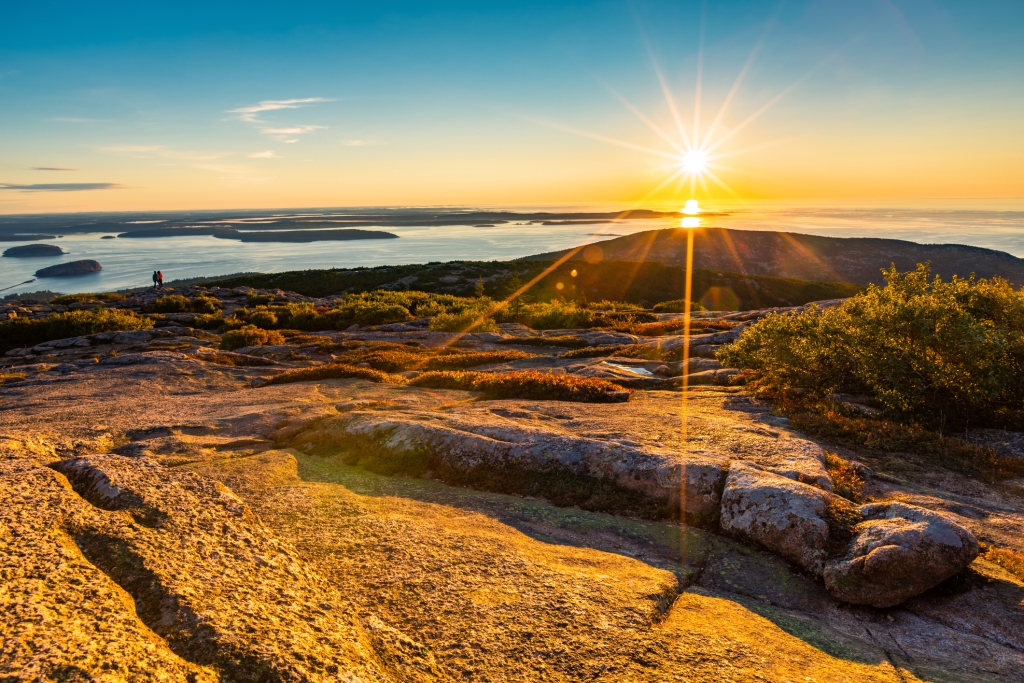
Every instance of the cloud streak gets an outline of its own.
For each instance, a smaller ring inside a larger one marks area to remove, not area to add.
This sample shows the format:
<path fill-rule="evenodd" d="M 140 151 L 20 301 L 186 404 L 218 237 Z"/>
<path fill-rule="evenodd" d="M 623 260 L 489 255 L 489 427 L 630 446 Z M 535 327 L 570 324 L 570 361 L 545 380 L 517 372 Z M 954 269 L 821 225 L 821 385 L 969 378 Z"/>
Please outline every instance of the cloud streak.
<path fill-rule="evenodd" d="M 84 191 L 114 189 L 121 189 L 125 186 L 117 183 L 65 183 L 43 184 L 14 184 L 0 183 L 0 190 L 13 190 L 25 192 L 61 192 Z"/>
<path fill-rule="evenodd" d="M 314 132 L 327 127 L 320 125 L 304 125 L 281 127 L 275 127 L 269 122 L 259 117 L 261 112 L 292 109 L 296 109 L 318 103 L 335 101 L 327 98 L 313 97 L 282 100 L 265 100 L 253 105 L 227 110 L 228 114 L 233 114 L 241 121 L 258 125 L 261 133 L 269 136 L 276 140 L 287 143 L 294 143 L 298 141 L 296 136 Z"/>
<path fill-rule="evenodd" d="M 33 167 L 29 170 L 40 171 L 77 171 L 78 169 L 73 168 L 55 167 Z"/>
<path fill-rule="evenodd" d="M 246 156 L 250 158 L 258 159 L 262 159 L 281 158 L 280 156 L 275 154 L 273 150 L 267 150 L 265 151 L 252 153 Z"/>

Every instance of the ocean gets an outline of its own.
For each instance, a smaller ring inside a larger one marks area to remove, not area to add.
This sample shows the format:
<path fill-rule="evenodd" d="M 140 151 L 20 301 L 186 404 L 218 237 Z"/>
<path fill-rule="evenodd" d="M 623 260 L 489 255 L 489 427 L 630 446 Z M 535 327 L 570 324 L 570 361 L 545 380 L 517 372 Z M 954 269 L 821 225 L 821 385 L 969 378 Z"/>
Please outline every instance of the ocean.
<path fill-rule="evenodd" d="M 647 230 L 675 226 L 661 219 L 571 225 L 501 224 L 491 227 L 456 226 L 392 227 L 383 225 L 379 228 L 398 235 L 400 239 L 301 243 L 246 243 L 209 236 L 132 239 L 101 239 L 113 233 L 71 234 L 46 243 L 59 245 L 68 253 L 58 258 L 0 258 L 0 290 L 33 278 L 35 270 L 57 263 L 83 259 L 97 260 L 104 267 L 101 272 L 73 278 L 43 278 L 2 291 L 0 295 L 47 289 L 66 293 L 107 291 L 150 285 L 153 270 L 162 270 L 166 283 L 178 279 L 239 273 L 388 265 L 458 260 L 508 260 Z M 1024 200 L 964 200 L 948 201 L 805 205 L 767 203 L 715 206 L 727 215 L 701 218 L 703 226 L 758 230 L 773 230 L 838 237 L 884 237 L 924 243 L 956 243 L 996 249 L 1024 258 Z M 618 207 L 573 207 L 544 207 L 554 211 L 585 210 L 608 211 Z M 22 243 L 4 242 L 0 249 Z M 283 215 L 279 210 L 267 214 Z"/>

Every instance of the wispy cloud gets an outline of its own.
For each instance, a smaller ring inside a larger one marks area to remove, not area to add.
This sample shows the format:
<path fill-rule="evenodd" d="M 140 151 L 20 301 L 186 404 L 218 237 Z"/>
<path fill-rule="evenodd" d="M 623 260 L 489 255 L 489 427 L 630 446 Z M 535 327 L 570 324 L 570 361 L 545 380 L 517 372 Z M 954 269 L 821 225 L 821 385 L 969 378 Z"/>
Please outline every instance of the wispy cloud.
<path fill-rule="evenodd" d="M 296 136 L 314 132 L 327 127 L 320 125 L 304 125 L 281 127 L 275 127 L 269 122 L 258 116 L 261 112 L 291 109 L 296 109 L 313 104 L 332 101 L 332 99 L 318 97 L 281 100 L 266 100 L 254 105 L 228 110 L 227 113 L 236 115 L 239 120 L 258 125 L 261 133 L 270 136 L 276 140 L 287 143 L 294 143 L 298 141 Z"/>
<path fill-rule="evenodd" d="M 262 101 L 257 104 L 230 110 L 226 113 L 236 114 L 240 120 L 255 123 L 265 123 L 265 121 L 260 120 L 257 115 L 265 111 L 270 111 L 286 109 L 296 109 L 311 104 L 332 101 L 331 99 L 316 97 L 312 98 L 305 98 L 281 100 L 268 100 Z"/>
<path fill-rule="evenodd" d="M 78 169 L 73 168 L 55 167 L 31 167 L 30 170 L 41 171 L 77 171 Z"/>
<path fill-rule="evenodd" d="M 161 145 L 113 145 L 99 148 L 106 152 L 138 158 L 160 158 L 185 161 L 212 161 L 223 158 L 230 154 L 223 152 L 206 152 L 182 150 L 175 150 Z"/>
<path fill-rule="evenodd" d="M 313 131 L 326 128 L 326 126 L 318 125 L 303 125 L 280 128 L 262 128 L 261 132 L 272 137 L 273 139 L 287 143 L 294 143 L 299 140 L 295 136 L 313 132 Z"/>
<path fill-rule="evenodd" d="M 12 184 L 0 183 L 0 190 L 15 190 L 25 192 L 62 192 L 95 190 L 120 189 L 125 186 L 117 183 L 67 183 L 45 184 Z"/>
<path fill-rule="evenodd" d="M 273 150 L 267 150 L 265 151 L 252 153 L 246 156 L 250 158 L 259 159 L 282 158 L 280 156 L 275 154 Z"/>

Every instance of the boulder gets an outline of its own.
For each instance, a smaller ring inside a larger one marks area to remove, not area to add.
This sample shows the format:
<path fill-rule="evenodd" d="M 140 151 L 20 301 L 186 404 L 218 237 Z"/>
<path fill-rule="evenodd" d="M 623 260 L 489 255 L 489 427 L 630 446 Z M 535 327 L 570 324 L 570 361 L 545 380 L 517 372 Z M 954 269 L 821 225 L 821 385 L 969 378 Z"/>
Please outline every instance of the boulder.
<path fill-rule="evenodd" d="M 962 570 L 976 558 L 979 552 L 978 542 L 970 531 L 946 515 L 903 503 L 880 503 L 861 506 L 860 511 L 865 520 L 854 528 L 854 536 L 844 556 L 828 562 L 824 574 L 826 588 L 839 600 L 882 608 L 896 605 L 931 588 Z"/>
<path fill-rule="evenodd" d="M 66 253 L 61 247 L 53 245 L 41 244 L 32 244 L 8 248 L 3 253 L 4 257 L 24 258 L 25 257 L 37 257 L 58 256 Z"/>
<path fill-rule="evenodd" d="M 36 277 L 67 277 L 83 275 L 95 272 L 102 270 L 102 266 L 96 261 L 92 260 L 80 260 L 59 264 L 38 270 L 34 273 Z"/>
<path fill-rule="evenodd" d="M 723 531 L 759 544 L 791 561 L 815 575 L 821 575 L 826 561 L 829 527 L 826 518 L 829 493 L 810 485 L 798 482 L 741 461 L 732 461 L 722 497 L 720 526 Z"/>

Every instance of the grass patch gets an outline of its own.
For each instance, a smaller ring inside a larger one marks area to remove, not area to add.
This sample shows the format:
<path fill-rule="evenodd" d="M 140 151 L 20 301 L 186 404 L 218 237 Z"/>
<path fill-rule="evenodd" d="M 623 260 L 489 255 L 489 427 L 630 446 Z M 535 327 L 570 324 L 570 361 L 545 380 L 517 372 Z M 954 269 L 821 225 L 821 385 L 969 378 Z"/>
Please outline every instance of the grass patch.
<path fill-rule="evenodd" d="M 498 351 L 471 352 L 461 353 L 452 353 L 431 357 L 422 368 L 428 370 L 453 370 L 488 364 L 508 362 L 535 357 L 536 354 L 531 354 L 516 350 L 502 350 Z"/>
<path fill-rule="evenodd" d="M 21 381 L 27 378 L 27 373 L 14 372 L 12 373 L 0 373 L 0 386 L 10 383 L 13 383 Z"/>
<path fill-rule="evenodd" d="M 126 299 L 125 295 L 114 293 L 80 293 L 76 294 L 63 294 L 55 297 L 48 302 L 52 305 L 66 305 L 90 301 L 104 301 L 109 302 L 114 301 L 118 301 Z"/>
<path fill-rule="evenodd" d="M 834 493 L 854 503 L 860 503 L 864 502 L 863 492 L 865 481 L 850 462 L 841 458 L 837 455 L 826 451 L 825 456 L 826 460 L 825 467 L 832 481 Z"/>
<path fill-rule="evenodd" d="M 916 454 L 924 457 L 931 463 L 991 483 L 1024 476 L 1024 459 L 1001 455 L 989 448 L 976 445 L 955 437 L 941 434 L 917 424 L 903 424 L 885 419 L 847 416 L 833 409 L 818 407 L 801 409 L 802 402 L 776 401 L 776 406 L 791 417 L 791 424 L 793 428 L 846 446 L 890 453 Z"/>
<path fill-rule="evenodd" d="M 51 314 L 45 318 L 39 319 L 18 318 L 0 323 L 0 352 L 20 347 L 28 347 L 48 341 L 81 336 L 103 332 L 143 330 L 152 328 L 152 321 L 127 310 L 97 308 L 91 311 L 82 310 Z"/>
<path fill-rule="evenodd" d="M 597 346 L 580 348 L 571 350 L 558 355 L 559 358 L 589 358 L 615 356 L 625 347 L 620 345 L 606 345 L 604 346 Z"/>
<path fill-rule="evenodd" d="M 619 385 L 599 378 L 578 378 L 566 375 L 545 373 L 527 370 L 507 373 L 489 373 L 466 371 L 443 371 L 423 373 L 409 382 L 415 386 L 442 389 L 455 389 L 481 392 L 486 399 L 515 399 L 556 400 L 580 402 L 620 402 L 628 400 L 629 392 Z"/>
<path fill-rule="evenodd" d="M 497 341 L 496 343 L 501 344 L 531 346 L 560 347 L 565 348 L 577 348 L 586 347 L 587 343 L 583 340 L 570 335 L 561 335 L 557 336 L 541 336 L 511 337 Z"/>
<path fill-rule="evenodd" d="M 673 299 L 675 300 L 664 301 L 654 305 L 652 310 L 657 313 L 685 313 L 685 299 Z M 690 302 L 690 312 L 703 311 L 707 310 L 704 306 L 697 302 Z"/>
<path fill-rule="evenodd" d="M 433 317 L 430 322 L 430 330 L 439 331 L 465 333 L 476 332 L 498 332 L 499 328 L 494 319 L 486 316 L 486 311 L 482 309 L 472 309 L 459 313 L 442 313 Z"/>
<path fill-rule="evenodd" d="M 999 548 L 989 548 L 983 555 L 984 559 L 998 565 L 1024 582 L 1024 554 L 1007 549 Z"/>
<path fill-rule="evenodd" d="M 343 363 L 332 363 L 323 365 L 290 370 L 263 380 L 254 386 L 264 386 L 299 382 L 328 380 L 333 379 L 364 379 L 380 383 L 402 384 L 406 382 L 405 378 L 370 368 L 362 368 Z"/>

